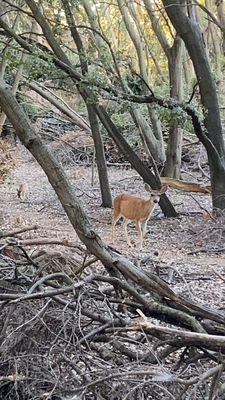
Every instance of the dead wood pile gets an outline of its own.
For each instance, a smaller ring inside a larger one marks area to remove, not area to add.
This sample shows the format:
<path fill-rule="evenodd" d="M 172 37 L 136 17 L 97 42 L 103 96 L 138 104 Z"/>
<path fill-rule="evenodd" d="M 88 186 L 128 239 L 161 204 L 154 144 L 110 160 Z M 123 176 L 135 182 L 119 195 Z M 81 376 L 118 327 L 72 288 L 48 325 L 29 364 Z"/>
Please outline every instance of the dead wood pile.
<path fill-rule="evenodd" d="M 68 399 L 199 399 L 222 399 L 225 392 L 224 380 L 225 322 L 224 313 L 193 302 L 177 294 L 159 277 L 142 269 L 132 269 L 128 261 L 123 260 L 123 268 L 118 264 L 119 278 L 108 274 L 80 244 L 56 239 L 23 239 L 18 232 L 1 233 L 0 276 L 0 305 L 1 309 L 0 346 L 1 351 L 0 374 L 0 399 L 9 400 L 49 399 L 53 400 Z"/>

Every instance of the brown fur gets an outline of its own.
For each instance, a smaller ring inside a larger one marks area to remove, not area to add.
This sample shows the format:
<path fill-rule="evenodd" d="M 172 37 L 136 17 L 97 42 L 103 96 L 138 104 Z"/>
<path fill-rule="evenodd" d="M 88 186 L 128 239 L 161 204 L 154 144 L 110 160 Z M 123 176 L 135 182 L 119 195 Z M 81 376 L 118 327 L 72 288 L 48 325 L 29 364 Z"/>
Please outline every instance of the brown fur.
<path fill-rule="evenodd" d="M 114 200 L 114 206 L 112 224 L 112 242 L 114 242 L 114 232 L 116 223 L 122 216 L 125 220 L 124 225 L 125 234 L 127 241 L 128 245 L 131 245 L 130 240 L 127 233 L 127 225 L 129 221 L 134 221 L 137 229 L 139 238 L 140 248 L 142 248 L 143 237 L 145 236 L 146 231 L 147 223 L 150 218 L 155 207 L 158 203 L 161 195 L 167 190 L 167 186 L 163 186 L 159 191 L 152 190 L 149 185 L 145 184 L 145 190 L 150 193 L 150 197 L 146 200 L 142 198 L 124 193 L 117 196 Z"/>
<path fill-rule="evenodd" d="M 116 218 L 119 214 L 128 219 L 133 221 L 144 220 L 148 217 L 152 210 L 154 204 L 152 199 L 145 200 L 141 198 L 135 196 L 129 195 L 124 193 L 118 196 L 114 199 L 114 215 Z"/>

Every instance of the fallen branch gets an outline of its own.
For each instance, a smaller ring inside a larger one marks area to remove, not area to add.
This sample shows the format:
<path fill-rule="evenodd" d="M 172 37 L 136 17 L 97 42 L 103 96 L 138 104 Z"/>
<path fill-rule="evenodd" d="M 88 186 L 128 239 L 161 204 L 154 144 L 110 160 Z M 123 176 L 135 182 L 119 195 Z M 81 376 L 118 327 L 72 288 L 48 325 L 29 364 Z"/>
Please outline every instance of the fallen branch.
<path fill-rule="evenodd" d="M 132 330 L 143 330 L 147 333 L 164 341 L 171 345 L 182 344 L 182 346 L 196 346 L 205 348 L 216 351 L 220 351 L 225 352 L 225 337 L 217 335 L 208 335 L 208 334 L 192 332 L 179 330 L 173 328 L 169 328 L 164 326 L 155 325 L 149 322 L 146 317 L 141 310 L 137 310 L 140 315 L 143 318 L 137 322 L 132 328 Z"/>
<path fill-rule="evenodd" d="M 39 226 L 37 225 L 32 225 L 30 226 L 26 226 L 22 228 L 11 231 L 0 231 L 0 238 L 4 238 L 14 236 L 18 234 L 26 232 L 26 231 L 35 230 L 39 229 Z"/>
<path fill-rule="evenodd" d="M 197 192 L 206 194 L 210 194 L 211 192 L 211 186 L 208 185 L 204 185 L 196 183 L 184 181 L 167 177 L 160 177 L 160 180 L 162 184 L 164 184 L 168 185 L 168 186 L 178 190 L 183 190 L 189 192 Z"/>
<path fill-rule="evenodd" d="M 225 321 L 223 313 L 213 310 L 190 299 L 186 298 L 172 290 L 168 284 L 164 281 L 150 272 L 146 273 L 139 268 L 135 267 L 131 262 L 126 259 L 121 255 L 112 252 L 117 259 L 114 263 L 115 267 L 119 270 L 126 280 L 130 279 L 150 293 L 155 293 L 167 299 L 174 301 L 174 308 L 181 306 L 183 310 L 188 311 L 193 315 L 198 316 L 202 318 L 207 318 L 224 325 Z"/>
<path fill-rule="evenodd" d="M 72 248 L 76 248 L 83 252 L 87 251 L 86 250 L 85 247 L 78 243 L 74 242 L 72 242 L 66 239 L 62 240 L 53 238 L 48 239 L 46 238 L 41 238 L 37 239 L 27 239 L 18 241 L 18 245 L 23 246 L 37 246 L 50 245 L 59 245 Z"/>
<path fill-rule="evenodd" d="M 13 302 L 11 303 L 16 303 L 24 301 L 52 297 L 56 296 L 60 294 L 72 293 L 75 289 L 78 289 L 82 287 L 86 284 L 91 282 L 94 278 L 94 275 L 91 275 L 86 278 L 72 285 L 67 286 L 52 290 L 43 291 L 35 293 L 25 294 L 26 295 L 20 293 L 16 294 L 8 293 L 0 293 L 0 300 L 7 300 Z"/>

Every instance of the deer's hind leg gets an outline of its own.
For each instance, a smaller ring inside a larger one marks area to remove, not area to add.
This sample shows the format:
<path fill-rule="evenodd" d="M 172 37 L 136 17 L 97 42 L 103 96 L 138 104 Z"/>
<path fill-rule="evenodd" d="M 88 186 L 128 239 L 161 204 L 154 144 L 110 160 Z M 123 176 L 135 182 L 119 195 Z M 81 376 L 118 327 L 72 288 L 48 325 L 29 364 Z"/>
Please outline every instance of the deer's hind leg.
<path fill-rule="evenodd" d="M 112 221 L 112 234 L 111 239 L 113 244 L 114 243 L 115 237 L 115 226 L 118 220 L 120 219 L 121 215 L 114 212 L 113 214 Z"/>
<path fill-rule="evenodd" d="M 112 224 L 112 234 L 111 238 L 113 244 L 114 243 L 115 237 L 115 226 L 118 220 L 120 219 L 121 215 L 120 209 L 121 195 L 120 195 L 116 197 L 113 202 L 113 207 Z"/>
<path fill-rule="evenodd" d="M 147 230 L 147 224 L 149 219 L 148 219 L 143 222 L 142 223 L 142 233 L 143 239 L 145 237 Z"/>
<path fill-rule="evenodd" d="M 136 226 L 138 233 L 139 244 L 139 248 L 140 250 L 142 249 L 143 239 L 143 235 L 141 223 L 140 221 L 136 221 Z"/>
<path fill-rule="evenodd" d="M 124 219 L 124 231 L 128 246 L 131 247 L 131 243 L 130 239 L 128 235 L 127 226 L 129 222 L 129 220 L 125 218 Z"/>

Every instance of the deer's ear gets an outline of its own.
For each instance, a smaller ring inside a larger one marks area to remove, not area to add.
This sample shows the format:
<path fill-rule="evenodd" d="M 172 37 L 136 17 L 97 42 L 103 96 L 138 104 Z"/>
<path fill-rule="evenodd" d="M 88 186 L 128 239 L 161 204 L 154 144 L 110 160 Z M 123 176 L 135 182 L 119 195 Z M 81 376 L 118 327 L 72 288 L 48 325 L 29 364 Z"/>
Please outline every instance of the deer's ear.
<path fill-rule="evenodd" d="M 160 194 L 164 194 L 167 190 L 168 189 L 168 185 L 163 185 L 160 190 Z"/>
<path fill-rule="evenodd" d="M 149 184 L 145 183 L 144 187 L 147 192 L 152 193 L 152 189 Z"/>

